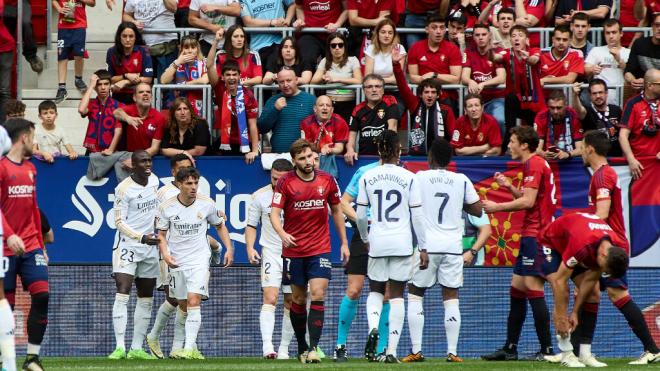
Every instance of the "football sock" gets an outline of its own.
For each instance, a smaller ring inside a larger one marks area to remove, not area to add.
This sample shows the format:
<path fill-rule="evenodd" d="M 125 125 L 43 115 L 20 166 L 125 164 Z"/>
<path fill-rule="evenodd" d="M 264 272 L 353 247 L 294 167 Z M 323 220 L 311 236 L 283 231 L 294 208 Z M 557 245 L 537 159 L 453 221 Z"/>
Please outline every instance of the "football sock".
<path fill-rule="evenodd" d="M 527 312 L 527 297 L 526 292 L 517 289 L 513 287 L 510 287 L 510 309 L 507 322 L 507 338 L 505 346 L 506 351 L 516 352 L 518 343 Z"/>
<path fill-rule="evenodd" d="M 260 327 L 262 339 L 262 346 L 263 354 L 269 353 L 274 351 L 274 347 L 272 341 L 272 337 L 274 329 L 275 321 L 275 306 L 268 304 L 263 304 L 261 308 L 259 319 L 260 323 Z"/>
<path fill-rule="evenodd" d="M 201 326 L 201 307 L 188 307 L 187 310 L 188 315 L 185 324 L 185 343 L 184 350 L 193 350 L 195 345 L 198 333 Z"/>
<path fill-rule="evenodd" d="M 115 335 L 116 343 L 116 348 L 125 349 L 125 334 L 127 323 L 127 306 L 130 296 L 125 294 L 121 294 L 117 293 L 115 296 L 115 300 L 113 306 L 112 312 L 113 326 Z"/>
<path fill-rule="evenodd" d="M 0 349 L 2 364 L 5 370 L 10 371 L 16 371 L 15 337 L 14 338 L 15 321 L 11 307 L 6 299 L 2 299 L 0 302 Z"/>
<path fill-rule="evenodd" d="M 658 348 L 649 331 L 648 327 L 641 311 L 635 303 L 630 295 L 629 295 L 615 302 L 614 304 L 625 317 L 629 325 L 635 334 L 640 340 L 644 346 L 644 350 L 655 354 L 659 352 Z"/>
<path fill-rule="evenodd" d="M 423 307 L 423 297 L 422 297 L 408 293 L 408 310 L 407 314 L 411 343 L 411 353 L 415 354 L 421 351 L 422 345 L 423 330 L 425 318 Z"/>
<path fill-rule="evenodd" d="M 185 338 L 185 326 L 187 319 L 187 313 L 180 309 L 182 308 L 177 308 L 175 318 L 175 323 L 174 330 L 172 347 L 171 352 L 183 349 Z"/>
<path fill-rule="evenodd" d="M 310 307 L 309 315 L 308 320 L 308 328 L 310 340 L 310 344 L 309 345 L 310 349 L 315 349 L 318 345 L 322 333 L 324 322 L 324 301 L 312 301 Z"/>
<path fill-rule="evenodd" d="M 584 303 L 579 314 L 579 351 L 579 355 L 583 357 L 587 357 L 591 354 L 590 350 L 596 328 L 599 305 L 599 303 Z M 583 345 L 589 345 L 588 352 L 586 347 L 583 353 Z"/>
<path fill-rule="evenodd" d="M 148 336 L 150 339 L 158 341 L 163 330 L 167 324 L 171 316 L 175 314 L 177 308 L 165 300 L 161 305 L 158 310 L 156 318 L 153 326 Z"/>
<path fill-rule="evenodd" d="M 591 356 L 592 355 L 591 350 L 591 344 L 580 344 L 579 347 L 579 357 L 583 358 L 587 358 Z"/>
<path fill-rule="evenodd" d="M 388 341 L 387 354 L 390 354 L 396 357 L 398 344 L 401 334 L 405 317 L 405 307 L 403 298 L 392 298 L 390 301 L 390 311 L 389 318 L 390 328 Z"/>
<path fill-rule="evenodd" d="M 380 293 L 371 291 L 368 295 L 366 303 L 366 307 L 368 323 L 368 331 L 370 332 L 372 329 L 377 328 L 380 320 L 381 312 L 383 307 L 383 303 L 384 295 Z M 385 336 L 385 334 L 380 334 L 380 336 Z"/>
<path fill-rule="evenodd" d="M 134 313 L 134 326 L 131 349 L 142 349 L 144 340 L 150 323 L 153 301 L 153 297 L 138 297 Z"/>
<path fill-rule="evenodd" d="M 356 315 L 357 311 L 358 300 L 354 300 L 349 298 L 348 296 L 344 296 L 340 305 L 338 319 L 339 319 L 337 341 L 336 345 L 338 346 L 346 344 L 349 330 Z"/>
<path fill-rule="evenodd" d="M 444 303 L 445 315 L 444 319 L 447 342 L 447 353 L 457 355 L 457 348 L 460 331 L 461 321 L 461 316 L 459 304 L 459 299 L 451 299 L 443 302 Z"/>
<path fill-rule="evenodd" d="M 285 308 L 284 309 L 282 319 L 281 339 L 278 351 L 278 353 L 284 353 L 288 354 L 288 349 L 291 341 L 294 335 L 294 331 L 291 323 L 290 314 L 290 310 Z"/>
<path fill-rule="evenodd" d="M 379 322 L 379 334 L 383 334 L 379 337 L 376 350 L 378 354 L 385 352 L 387 347 L 388 337 L 384 335 L 389 333 L 389 320 L 390 306 L 389 302 L 384 302 L 383 305 Z"/>
<path fill-rule="evenodd" d="M 305 339 L 307 323 L 307 313 L 305 305 L 301 305 L 294 302 L 291 306 L 290 314 L 291 322 L 298 344 L 298 353 L 300 354 L 308 350 L 308 346 Z"/>
<path fill-rule="evenodd" d="M 48 312 L 49 292 L 43 292 L 37 294 L 31 295 L 31 305 L 28 317 L 27 326 L 28 344 L 39 345 L 42 343 L 48 322 Z M 35 348 L 35 353 L 28 352 L 28 354 L 33 354 L 38 355 L 40 350 Z"/>
<path fill-rule="evenodd" d="M 571 344 L 570 337 L 561 337 L 560 335 L 556 335 L 557 340 L 558 342 L 558 346 L 559 348 L 562 353 L 572 353 L 573 351 L 573 345 Z"/>
<path fill-rule="evenodd" d="M 547 305 L 544 296 L 544 291 L 538 290 L 529 290 L 527 295 L 532 309 L 535 327 L 541 348 L 541 352 L 544 354 L 553 354 L 550 327 L 550 320 Z M 566 339 L 570 344 L 570 337 Z"/>

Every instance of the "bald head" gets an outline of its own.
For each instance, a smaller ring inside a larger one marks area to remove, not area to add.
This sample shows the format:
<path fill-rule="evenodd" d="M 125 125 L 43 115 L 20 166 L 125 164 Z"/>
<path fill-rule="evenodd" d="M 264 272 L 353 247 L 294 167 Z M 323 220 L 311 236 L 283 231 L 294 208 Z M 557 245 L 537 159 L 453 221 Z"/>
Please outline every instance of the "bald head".
<path fill-rule="evenodd" d="M 331 117 L 333 113 L 333 103 L 331 99 L 326 95 L 320 95 L 317 99 L 313 110 L 315 114 L 318 121 L 323 122 L 327 122 Z"/>
<path fill-rule="evenodd" d="M 660 84 L 660 70 L 652 68 L 647 70 L 644 76 L 644 80 L 645 84 L 648 84 L 654 82 L 659 82 Z"/>
<path fill-rule="evenodd" d="M 645 87 L 644 92 L 648 99 L 656 99 L 660 98 L 660 70 L 656 69 L 650 69 L 645 72 L 644 78 L 644 83 Z"/>
<path fill-rule="evenodd" d="M 287 67 L 280 70 L 277 75 L 277 82 L 281 92 L 283 96 L 288 97 L 298 94 L 297 77 L 294 71 Z"/>

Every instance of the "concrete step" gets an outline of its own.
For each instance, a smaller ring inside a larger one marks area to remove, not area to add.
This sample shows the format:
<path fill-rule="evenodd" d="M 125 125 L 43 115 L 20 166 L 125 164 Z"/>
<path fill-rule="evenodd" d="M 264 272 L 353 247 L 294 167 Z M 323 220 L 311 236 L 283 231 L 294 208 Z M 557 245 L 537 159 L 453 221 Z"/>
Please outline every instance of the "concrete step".
<path fill-rule="evenodd" d="M 23 95 L 22 99 L 25 101 L 39 101 L 49 99 L 54 99 L 57 92 L 56 83 L 53 89 L 43 88 L 23 89 Z M 74 87 L 72 83 L 67 85 L 68 96 L 67 100 L 72 101 L 78 101 L 82 98 L 82 94 Z M 77 102 L 76 105 L 77 108 Z"/>
<path fill-rule="evenodd" d="M 50 70 L 44 70 L 43 74 L 38 75 L 35 88 L 40 89 L 56 89 L 58 85 L 59 81 L 57 70 Z M 86 84 L 89 84 L 89 79 L 92 74 L 97 70 L 101 68 L 105 68 L 105 65 L 98 67 L 89 67 L 85 65 L 82 76 Z M 74 80 L 74 70 L 67 70 L 67 76 L 66 83 L 69 90 L 75 89 Z"/>

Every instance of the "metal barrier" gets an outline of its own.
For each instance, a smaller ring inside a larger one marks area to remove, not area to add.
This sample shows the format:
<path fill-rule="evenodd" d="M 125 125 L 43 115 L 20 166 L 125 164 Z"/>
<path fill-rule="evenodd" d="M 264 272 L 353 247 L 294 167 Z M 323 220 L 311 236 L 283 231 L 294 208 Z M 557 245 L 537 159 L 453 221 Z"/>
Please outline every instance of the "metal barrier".
<path fill-rule="evenodd" d="M 169 84 L 153 84 L 152 96 L 154 107 L 160 111 L 163 105 L 162 90 L 169 90 L 186 91 L 195 90 L 202 90 L 202 111 L 200 116 L 204 117 L 209 125 L 209 129 L 212 135 L 213 119 L 213 90 L 210 84 L 202 85 Z"/>

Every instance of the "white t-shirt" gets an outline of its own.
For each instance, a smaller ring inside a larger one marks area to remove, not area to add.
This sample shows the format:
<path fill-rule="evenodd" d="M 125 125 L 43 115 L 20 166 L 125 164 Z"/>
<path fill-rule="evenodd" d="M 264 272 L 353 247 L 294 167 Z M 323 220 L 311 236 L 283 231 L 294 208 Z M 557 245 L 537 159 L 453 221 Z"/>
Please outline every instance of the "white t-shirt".
<path fill-rule="evenodd" d="M 115 198 L 113 210 L 114 212 L 115 222 L 120 243 L 135 246 L 147 246 L 140 243 L 142 236 L 146 234 L 154 233 L 154 222 L 158 208 L 157 192 L 159 183 L 158 177 L 153 173 L 149 176 L 147 185 L 143 186 L 137 183 L 130 177 L 123 180 L 115 189 Z"/>
<path fill-rule="evenodd" d="M 174 13 L 168 10 L 165 6 L 163 0 L 128 0 L 125 7 L 125 12 L 133 13 L 135 19 L 143 23 L 145 28 L 165 29 L 166 28 L 171 29 L 176 27 L 174 21 Z M 156 34 L 152 33 L 143 33 L 143 37 L 146 45 L 151 46 L 177 39 L 177 33 Z"/>
<path fill-rule="evenodd" d="M 218 12 L 204 13 L 199 10 L 202 5 L 212 5 L 227 6 L 235 3 L 239 3 L 239 0 L 192 0 L 189 9 L 193 11 L 199 11 L 201 19 L 210 23 L 213 24 L 222 26 L 225 30 L 236 23 L 236 17 L 224 15 Z M 214 42 L 215 35 L 209 32 L 203 33 L 202 39 L 211 44 Z M 219 42 L 218 47 L 221 47 L 224 42 L 224 38 Z"/>
<path fill-rule="evenodd" d="M 599 46 L 591 49 L 591 50 L 585 59 L 585 63 L 593 65 L 599 65 L 603 68 L 600 74 L 594 77 L 604 80 L 608 86 L 624 85 L 625 82 L 623 69 L 619 68 L 617 63 L 609 51 L 608 46 Z M 618 95 L 616 94 L 616 90 L 608 90 L 608 104 L 618 104 Z M 620 50 L 620 58 L 623 62 L 627 63 L 630 53 L 630 49 L 622 47 Z"/>
<path fill-rule="evenodd" d="M 333 62 L 329 70 L 328 71 L 331 76 L 337 78 L 353 78 L 353 71 L 360 68 L 359 60 L 355 57 L 349 56 L 346 63 L 342 66 Z M 355 90 L 351 89 L 334 89 L 326 91 L 326 94 L 331 97 L 355 97 Z M 319 63 L 317 69 L 325 73 L 326 71 L 325 66 L 326 60 L 324 57 Z"/>
<path fill-rule="evenodd" d="M 360 180 L 358 194 L 356 203 L 360 206 L 371 207 L 371 224 L 369 232 L 369 240 L 370 246 L 369 257 L 410 256 L 413 252 L 410 208 L 421 207 L 421 197 L 419 188 L 413 173 L 401 167 L 391 164 L 385 164 L 371 169 L 364 173 Z"/>
<path fill-rule="evenodd" d="M 252 194 L 252 200 L 248 208 L 247 219 L 247 225 L 256 229 L 261 223 L 261 227 L 259 243 L 263 249 L 267 249 L 272 250 L 276 255 L 281 255 L 282 247 L 282 242 L 279 236 L 274 229 L 270 220 L 271 206 L 273 194 L 273 189 L 271 185 L 266 185 Z"/>
<path fill-rule="evenodd" d="M 35 132 L 34 143 L 39 145 L 39 151 L 44 151 L 56 155 L 65 155 L 69 152 L 66 151 L 65 145 L 70 143 L 64 131 L 60 128 L 56 126 L 52 130 L 48 130 L 43 127 L 43 125 L 36 125 Z"/>
<path fill-rule="evenodd" d="M 393 75 L 393 70 L 392 63 L 391 52 L 387 53 L 380 52 L 375 54 L 373 43 L 367 47 L 364 54 L 374 59 L 373 73 L 380 75 L 384 78 L 389 77 Z M 407 53 L 403 45 L 399 45 L 400 55 L 406 55 Z"/>
<path fill-rule="evenodd" d="M 168 249 L 179 267 L 173 270 L 177 270 L 199 266 L 208 265 L 212 253 L 207 238 L 207 231 L 209 224 L 216 226 L 224 223 L 224 218 L 220 216 L 213 200 L 207 196 L 197 195 L 196 200 L 189 206 L 183 205 L 176 196 L 169 199 L 160 206 L 156 226 L 158 230 L 168 231 L 167 244 Z"/>
<path fill-rule="evenodd" d="M 464 222 L 462 216 L 463 204 L 472 204 L 480 200 L 471 181 L 463 174 L 440 169 L 433 170 L 419 171 L 415 177 L 420 189 L 422 200 L 422 207 L 425 223 L 426 246 L 421 247 L 427 249 L 429 253 L 439 253 L 462 254 L 462 240 L 464 228 Z"/>

